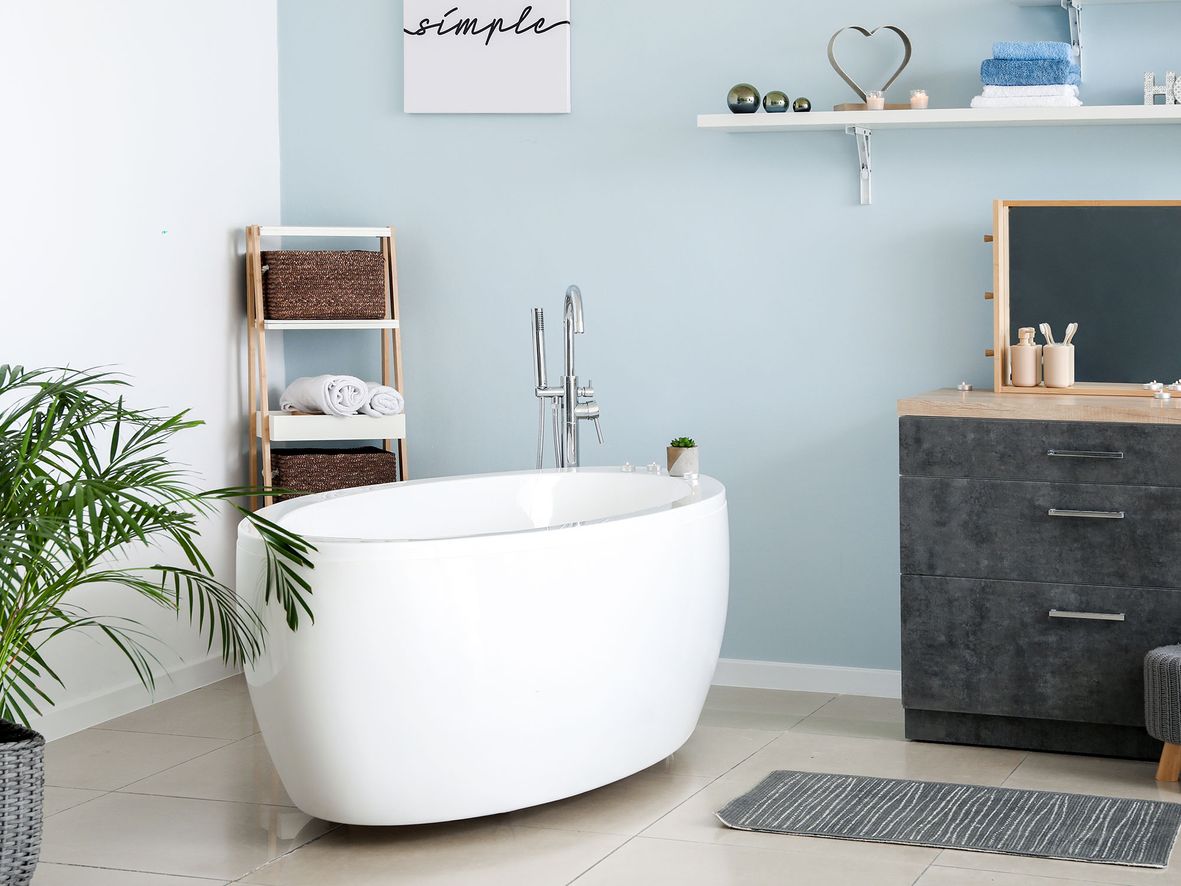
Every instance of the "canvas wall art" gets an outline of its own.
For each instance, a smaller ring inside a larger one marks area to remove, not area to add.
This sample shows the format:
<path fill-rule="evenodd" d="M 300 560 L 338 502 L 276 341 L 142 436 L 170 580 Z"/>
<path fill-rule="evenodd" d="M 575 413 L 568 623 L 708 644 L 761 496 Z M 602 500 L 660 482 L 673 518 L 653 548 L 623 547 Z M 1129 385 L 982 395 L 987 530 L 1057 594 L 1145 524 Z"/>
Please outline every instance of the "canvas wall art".
<path fill-rule="evenodd" d="M 404 106 L 406 113 L 568 113 L 570 109 L 570 0 L 404 0 Z"/>

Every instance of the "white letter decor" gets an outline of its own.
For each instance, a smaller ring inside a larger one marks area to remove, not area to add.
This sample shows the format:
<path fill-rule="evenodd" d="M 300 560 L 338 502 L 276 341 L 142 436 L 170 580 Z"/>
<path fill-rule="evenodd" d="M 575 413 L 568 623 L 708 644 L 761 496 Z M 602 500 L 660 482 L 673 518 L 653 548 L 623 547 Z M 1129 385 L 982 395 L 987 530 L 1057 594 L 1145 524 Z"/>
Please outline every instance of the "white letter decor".
<path fill-rule="evenodd" d="M 570 109 L 570 0 L 404 0 L 404 106 L 406 113 L 568 113 Z"/>
<path fill-rule="evenodd" d="M 1155 81 L 1155 74 L 1147 71 L 1144 76 L 1144 105 L 1156 105 L 1156 96 L 1163 96 L 1163 105 L 1181 104 L 1181 81 L 1173 71 L 1167 71 L 1165 86 L 1158 86 Z"/>

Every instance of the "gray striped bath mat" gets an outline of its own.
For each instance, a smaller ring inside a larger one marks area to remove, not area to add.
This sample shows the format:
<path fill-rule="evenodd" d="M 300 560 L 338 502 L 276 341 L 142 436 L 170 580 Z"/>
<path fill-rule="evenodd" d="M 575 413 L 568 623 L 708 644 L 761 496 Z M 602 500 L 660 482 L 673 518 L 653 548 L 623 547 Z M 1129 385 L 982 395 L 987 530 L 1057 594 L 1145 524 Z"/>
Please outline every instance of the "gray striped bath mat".
<path fill-rule="evenodd" d="M 1166 868 L 1181 821 L 1181 804 L 1006 788 L 778 770 L 716 814 L 725 826 L 741 830 L 901 844 L 1143 867 Z"/>

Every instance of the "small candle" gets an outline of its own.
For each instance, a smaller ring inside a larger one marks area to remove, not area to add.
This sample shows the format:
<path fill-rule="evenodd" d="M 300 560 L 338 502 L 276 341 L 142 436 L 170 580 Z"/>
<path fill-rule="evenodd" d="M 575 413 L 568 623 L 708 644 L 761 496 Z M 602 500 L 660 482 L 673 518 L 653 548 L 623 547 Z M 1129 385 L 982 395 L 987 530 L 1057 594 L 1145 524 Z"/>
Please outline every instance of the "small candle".
<path fill-rule="evenodd" d="M 874 91 L 867 94 L 866 104 L 868 110 L 885 110 L 885 97 L 883 92 L 879 91 Z"/>
<path fill-rule="evenodd" d="M 925 90 L 917 89 L 910 92 L 910 105 L 912 109 L 927 109 L 929 106 L 929 98 Z"/>

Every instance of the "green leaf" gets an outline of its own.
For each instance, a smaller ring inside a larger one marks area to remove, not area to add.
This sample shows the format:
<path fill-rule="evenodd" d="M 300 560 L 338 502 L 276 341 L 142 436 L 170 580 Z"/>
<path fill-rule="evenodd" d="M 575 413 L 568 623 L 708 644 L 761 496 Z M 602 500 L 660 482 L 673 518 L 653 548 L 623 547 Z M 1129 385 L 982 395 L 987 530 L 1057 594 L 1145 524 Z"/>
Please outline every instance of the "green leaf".
<path fill-rule="evenodd" d="M 52 686 L 62 684 L 44 656 L 53 638 L 75 631 L 116 647 L 125 657 L 140 681 L 151 690 L 162 667 L 150 634 L 126 619 L 89 615 L 72 602 L 73 591 L 92 584 L 110 585 L 169 609 L 188 622 L 232 666 L 254 661 L 263 651 L 266 635 L 263 618 L 215 574 L 201 534 L 205 521 L 227 502 L 259 530 L 267 560 L 266 602 L 282 606 L 286 623 L 295 630 L 303 617 L 311 618 L 309 573 L 315 548 L 300 536 L 246 510 L 238 501 L 263 491 L 244 486 L 203 491 L 191 470 L 172 461 L 169 452 L 175 436 L 202 425 L 183 411 L 174 414 L 132 408 L 125 402 L 126 379 L 110 370 L 28 369 L 0 364 L 0 716 L 25 722 L 52 702 Z M 146 566 L 125 565 L 145 561 L 147 546 L 176 552 L 176 561 Z"/>

